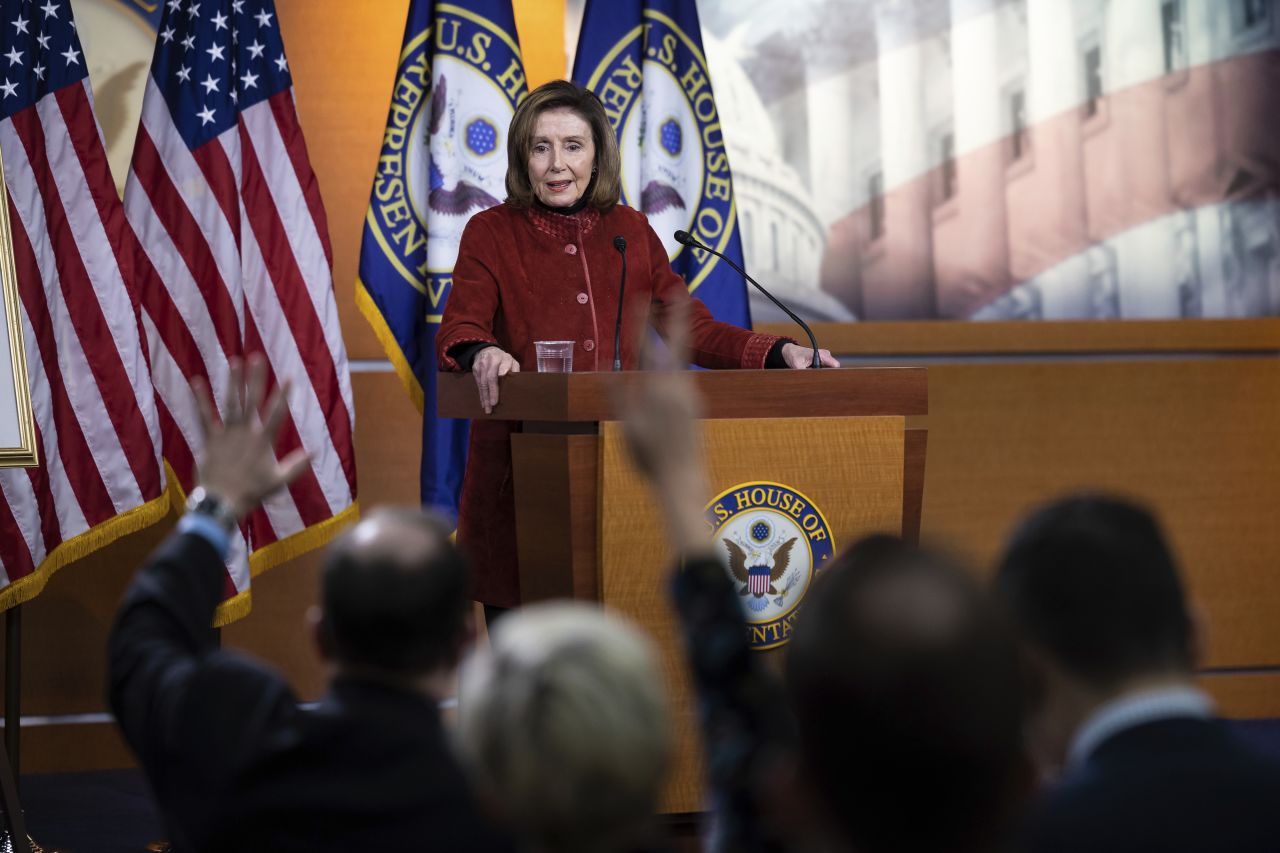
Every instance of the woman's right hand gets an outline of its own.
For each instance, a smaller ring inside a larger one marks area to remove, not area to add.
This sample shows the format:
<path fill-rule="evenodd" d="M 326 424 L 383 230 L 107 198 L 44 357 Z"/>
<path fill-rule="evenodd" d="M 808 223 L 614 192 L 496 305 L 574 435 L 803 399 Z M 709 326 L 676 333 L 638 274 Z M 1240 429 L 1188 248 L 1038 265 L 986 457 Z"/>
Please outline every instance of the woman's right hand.
<path fill-rule="evenodd" d="M 520 366 L 514 357 L 497 346 L 489 346 L 479 351 L 472 362 L 472 372 L 478 386 L 481 405 L 486 414 L 491 414 L 499 399 L 499 378 L 506 375 L 520 372 Z"/>

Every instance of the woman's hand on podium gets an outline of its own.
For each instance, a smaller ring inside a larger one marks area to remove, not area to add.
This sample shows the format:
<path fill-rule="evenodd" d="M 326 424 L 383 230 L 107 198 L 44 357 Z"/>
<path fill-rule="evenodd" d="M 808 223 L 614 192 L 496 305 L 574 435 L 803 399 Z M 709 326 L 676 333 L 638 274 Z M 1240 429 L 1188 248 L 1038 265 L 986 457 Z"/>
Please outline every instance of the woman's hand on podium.
<path fill-rule="evenodd" d="M 478 387 L 481 405 L 486 414 L 491 414 L 499 399 L 499 378 L 520 371 L 520 365 L 513 356 L 497 346 L 489 346 L 477 353 L 472 364 L 472 372 Z"/>
<path fill-rule="evenodd" d="M 780 354 L 790 369 L 805 369 L 812 367 L 813 349 L 792 343 L 786 343 L 782 348 Z M 828 349 L 818 349 L 821 364 L 825 367 L 836 368 L 840 367 L 840 363 Z"/>

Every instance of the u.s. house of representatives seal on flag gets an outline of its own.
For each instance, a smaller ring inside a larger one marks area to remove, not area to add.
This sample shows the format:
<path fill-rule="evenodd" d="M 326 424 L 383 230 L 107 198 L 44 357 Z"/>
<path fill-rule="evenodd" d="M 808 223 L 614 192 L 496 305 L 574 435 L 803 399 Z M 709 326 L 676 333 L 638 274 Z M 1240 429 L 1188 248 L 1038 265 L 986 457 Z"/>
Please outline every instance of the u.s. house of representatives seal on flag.
<path fill-rule="evenodd" d="M 644 212 L 666 247 L 674 269 L 685 277 L 691 291 L 706 303 L 717 319 L 747 328 L 751 327 L 744 280 L 712 254 L 678 245 L 673 232 L 682 229 L 741 264 L 742 254 L 728 158 L 701 39 L 694 0 L 588 0 L 575 59 L 574 79 L 599 95 L 617 136 L 622 156 L 623 203 Z"/>
<path fill-rule="evenodd" d="M 457 3 L 414 0 L 410 9 L 362 243 L 357 302 L 378 335 L 399 376 L 425 417 L 421 481 L 423 505 L 455 512 L 466 446 L 467 422 L 435 418 L 435 337 L 449 292 L 461 234 L 471 215 L 500 203 L 505 194 L 506 134 L 516 105 L 528 92 L 509 0 L 461 0 Z"/>
<path fill-rule="evenodd" d="M 773 648 L 788 642 L 799 606 L 817 573 L 834 554 L 835 542 L 823 513 L 807 496 L 783 484 L 761 481 L 738 484 L 716 496 L 707 506 L 707 518 L 717 545 L 727 559 L 727 569 L 738 591 L 748 625 L 750 646 L 758 650 Z"/>

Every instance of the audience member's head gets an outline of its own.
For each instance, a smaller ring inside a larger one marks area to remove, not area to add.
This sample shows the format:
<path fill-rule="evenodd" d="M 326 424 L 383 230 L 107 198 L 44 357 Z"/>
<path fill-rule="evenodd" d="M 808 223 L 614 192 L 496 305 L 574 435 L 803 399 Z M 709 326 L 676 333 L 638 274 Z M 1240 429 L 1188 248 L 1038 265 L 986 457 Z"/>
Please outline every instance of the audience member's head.
<path fill-rule="evenodd" d="M 864 538 L 826 570 L 808 600 L 789 649 L 787 680 L 800 731 L 802 768 L 810 784 L 825 801 L 829 820 L 850 846 L 861 851 L 973 851 L 989 849 L 1006 830 L 1028 785 L 1028 765 L 1022 747 L 1022 692 L 1018 655 L 1011 637 L 974 581 L 944 560 L 887 535 Z"/>
<path fill-rule="evenodd" d="M 1195 658 L 1195 632 L 1174 560 L 1155 517 L 1138 505 L 1108 496 L 1077 496 L 1055 502 L 1032 513 L 1016 529 L 999 564 L 994 589 L 1022 640 L 1036 675 L 1035 740 L 1041 759 L 1050 763 L 1060 762 L 1073 732 L 1094 707 L 1131 689 L 1189 679 Z"/>
<path fill-rule="evenodd" d="M 466 565 L 449 539 L 450 530 L 445 521 L 415 508 L 379 508 L 340 537 L 328 548 L 322 572 L 319 638 L 322 653 L 342 670 L 404 678 L 415 678 L 450 668 L 458 662 L 469 633 Z"/>
<path fill-rule="evenodd" d="M 670 745 L 669 709 L 653 645 L 634 628 L 594 607 L 580 604 L 533 605 L 504 617 L 496 626 L 487 649 L 479 649 L 463 666 L 459 695 L 458 733 L 464 758 L 470 764 L 479 792 L 534 848 L 545 853 L 624 850 L 647 832 L 667 764 Z"/>
<path fill-rule="evenodd" d="M 1174 560 L 1154 516 L 1135 504 L 1102 496 L 1080 496 L 1058 501 L 1031 514 L 1015 531 L 999 567 L 995 586 L 1025 640 L 1072 675 L 1105 690 L 1118 688 L 1131 679 L 1154 675 L 1190 673 L 1193 663 L 1193 628 Z"/>

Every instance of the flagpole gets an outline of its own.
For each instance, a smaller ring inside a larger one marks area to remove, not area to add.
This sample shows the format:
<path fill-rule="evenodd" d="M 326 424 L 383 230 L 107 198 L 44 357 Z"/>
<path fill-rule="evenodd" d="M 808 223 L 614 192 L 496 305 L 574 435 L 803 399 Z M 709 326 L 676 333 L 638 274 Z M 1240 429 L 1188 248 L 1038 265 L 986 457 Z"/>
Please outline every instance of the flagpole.
<path fill-rule="evenodd" d="M 25 819 L 18 792 L 19 758 L 21 671 L 21 621 L 22 605 L 15 605 L 5 612 L 5 633 L 6 637 L 4 681 L 5 709 L 4 753 L 0 755 L 0 800 L 3 804 L 5 815 L 4 827 L 0 832 L 0 847 L 20 853 L 29 853 L 37 847 L 26 832 Z"/>
<path fill-rule="evenodd" d="M 21 691 L 21 627 L 22 605 L 12 606 L 5 614 L 5 668 L 4 672 L 5 718 L 4 736 L 5 748 L 14 777 L 15 791 L 20 773 L 19 753 L 20 743 Z"/>

